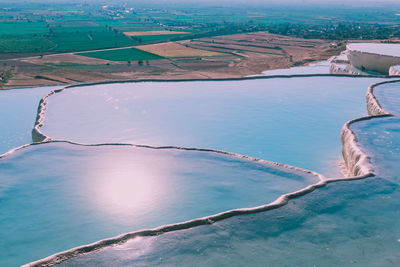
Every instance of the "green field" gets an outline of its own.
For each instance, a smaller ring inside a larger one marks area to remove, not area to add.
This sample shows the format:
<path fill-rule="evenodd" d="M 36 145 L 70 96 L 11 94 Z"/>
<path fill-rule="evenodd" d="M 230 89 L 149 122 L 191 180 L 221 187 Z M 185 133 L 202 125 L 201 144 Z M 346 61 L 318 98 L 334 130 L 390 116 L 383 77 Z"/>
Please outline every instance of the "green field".
<path fill-rule="evenodd" d="M 166 42 L 171 40 L 175 40 L 173 39 L 179 37 L 183 37 L 188 34 L 172 34 L 168 35 L 147 35 L 139 36 L 135 36 L 134 35 L 135 39 L 141 40 L 138 42 L 141 44 L 153 43 L 160 42 Z"/>
<path fill-rule="evenodd" d="M 30 35 L 25 35 L 19 36 L 15 35 L 13 36 L 6 36 L 6 38 L 0 36 L 0 52 L 30 52 L 49 51 L 53 50 L 56 45 L 47 38 L 45 37 L 41 37 Z"/>
<path fill-rule="evenodd" d="M 120 33 L 101 27 L 86 28 L 72 27 L 58 27 L 53 29 L 51 34 L 16 34 L 0 35 L 0 52 L 31 52 L 52 51 L 57 52 L 82 51 L 96 49 L 102 49 L 127 46 L 138 44 L 138 42 Z"/>
<path fill-rule="evenodd" d="M 400 38 L 400 16 L 396 16 L 400 11 L 400 5 L 378 9 L 370 7 L 362 8 L 341 8 L 333 9 L 327 6 L 302 6 L 286 7 L 265 5 L 257 6 L 232 6 L 228 8 L 216 5 L 199 5 L 195 3 L 189 6 L 172 8 L 170 5 L 154 7 L 151 2 L 139 6 L 131 4 L 116 3 L 105 6 L 101 3 L 94 4 L 66 3 L 61 4 L 53 3 L 36 3 L 36 1 L 24 2 L 7 0 L 0 6 L 0 53 L 15 52 L 73 52 L 148 44 L 181 39 L 191 39 L 238 33 L 261 31 L 304 38 L 316 38 L 333 40 L 356 39 L 379 39 Z M 191 32 L 186 35 L 160 35 L 127 37 L 122 32 L 155 31 L 159 30 Z"/>
<path fill-rule="evenodd" d="M 113 28 L 121 32 L 127 32 L 146 31 L 151 31 L 164 30 L 164 28 L 157 24 L 149 23 L 128 23 L 120 26 L 113 26 Z"/>
<path fill-rule="evenodd" d="M 104 26 L 123 26 L 124 24 L 123 22 L 116 20 L 97 20 L 93 22 L 97 24 L 97 25 Z"/>
<path fill-rule="evenodd" d="M 121 61 L 144 60 L 148 60 L 163 59 L 160 56 L 150 53 L 138 49 L 132 48 L 127 48 L 125 49 L 118 49 L 102 51 L 93 52 L 81 53 L 77 53 L 77 55 L 85 56 L 95 58 L 103 59 L 113 61 Z"/>
<path fill-rule="evenodd" d="M 48 28 L 47 28 L 45 23 L 43 22 L 0 22 L 0 35 L 5 35 L 10 34 L 14 35 L 25 34 L 41 34 L 46 33 L 48 32 Z"/>
<path fill-rule="evenodd" d="M 136 43 L 132 39 L 128 38 L 122 34 L 118 34 L 114 32 L 110 31 L 104 31 L 102 32 L 90 32 L 68 33 L 58 34 L 55 36 L 50 38 L 51 41 L 57 44 L 57 47 L 53 50 L 58 51 L 79 51 L 86 50 L 108 48 L 128 46 Z"/>
<path fill-rule="evenodd" d="M 73 33 L 85 33 L 100 32 L 104 32 L 109 31 L 109 30 L 102 26 L 65 26 L 60 25 L 56 26 L 51 26 L 51 30 L 54 34 Z"/>

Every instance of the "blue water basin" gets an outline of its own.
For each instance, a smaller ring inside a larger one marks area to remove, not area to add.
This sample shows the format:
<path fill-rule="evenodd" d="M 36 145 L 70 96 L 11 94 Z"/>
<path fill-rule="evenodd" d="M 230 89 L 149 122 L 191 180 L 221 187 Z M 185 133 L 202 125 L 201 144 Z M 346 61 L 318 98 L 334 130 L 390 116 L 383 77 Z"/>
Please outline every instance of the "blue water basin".
<path fill-rule="evenodd" d="M 253 207 L 270 203 L 283 194 L 296 191 L 318 181 L 318 176 L 277 166 L 217 153 L 174 149 L 160 149 L 138 148 L 130 146 L 102 146 L 90 147 L 74 145 L 66 143 L 47 143 L 27 147 L 17 151 L 11 155 L 0 160 L 0 243 L 0 266 L 14 266 L 42 258 L 54 253 L 126 232 L 189 220 L 222 212 L 232 209 Z"/>
<path fill-rule="evenodd" d="M 71 88 L 50 97 L 47 107 L 42 131 L 53 139 L 70 140 L 81 143 L 124 142 L 157 146 L 169 145 L 188 147 L 209 148 L 233 152 L 318 171 L 329 176 L 340 176 L 339 162 L 341 158 L 340 139 L 340 131 L 345 121 L 365 115 L 365 93 L 369 85 L 383 79 L 369 78 L 325 77 L 299 77 L 233 81 L 165 82 L 151 82 L 99 85 Z"/>

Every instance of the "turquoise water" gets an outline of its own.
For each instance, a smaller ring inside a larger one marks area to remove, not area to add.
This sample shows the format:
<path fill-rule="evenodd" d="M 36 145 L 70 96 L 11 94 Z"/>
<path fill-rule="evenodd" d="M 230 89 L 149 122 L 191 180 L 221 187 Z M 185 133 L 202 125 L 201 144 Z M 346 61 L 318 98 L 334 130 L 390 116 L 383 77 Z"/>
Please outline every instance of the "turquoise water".
<path fill-rule="evenodd" d="M 364 151 L 370 156 L 370 160 L 374 167 L 375 173 L 397 183 L 400 182 L 400 117 L 389 117 L 387 118 L 377 118 L 365 121 L 361 121 L 351 126 L 351 130 L 356 134 L 358 139 L 363 145 Z"/>
<path fill-rule="evenodd" d="M 318 180 L 314 175 L 216 153 L 167 149 L 150 149 L 127 146 L 105 146 L 89 147 L 73 145 L 66 143 L 47 143 L 24 148 L 0 160 L 0 237 L 0 266 L 14 266 L 36 260 L 73 247 L 90 243 L 126 232 L 185 221 L 238 208 L 253 207 L 271 202 L 283 194 L 296 191 Z"/>
<path fill-rule="evenodd" d="M 45 116 L 43 132 L 54 139 L 67 140 L 84 143 L 124 142 L 157 146 L 169 145 L 189 147 L 209 148 L 233 152 L 313 170 L 332 176 L 341 176 L 338 164 L 341 158 L 340 139 L 340 131 L 345 121 L 365 115 L 365 92 L 369 85 L 383 79 L 369 78 L 324 77 L 301 77 L 299 78 L 281 78 L 235 81 L 167 82 L 156 82 L 112 84 L 72 88 L 50 97 Z"/>
<path fill-rule="evenodd" d="M 315 74 L 330 74 L 330 65 L 329 61 L 320 61 L 322 62 L 317 62 L 311 63 L 305 66 L 300 66 L 283 69 L 267 70 L 262 72 L 262 74 L 253 76 L 264 76 L 285 75 L 294 75 Z"/>
<path fill-rule="evenodd" d="M 317 181 L 314 176 L 217 153 L 168 149 L 154 149 L 112 145 L 100 146 L 81 146 L 62 142 L 30 146 L 0 160 L 0 266 L 13 266 L 29 262 L 70 248 L 131 231 L 184 221 L 236 208 L 251 207 L 271 202 L 282 194 L 298 190 Z M 334 176 L 339 175 L 336 166 L 340 156 L 339 131 L 346 121 L 366 114 L 364 97 L 368 85 L 383 79 L 363 78 L 306 77 L 300 78 L 213 82 L 138 83 L 101 85 L 70 89 L 49 98 L 43 131 L 54 139 L 67 139 L 83 143 L 128 142 L 153 145 L 169 145 L 221 149 L 320 171 Z M 176 265 L 203 266 L 258 266 L 267 264 L 273 266 L 400 266 L 400 193 L 399 188 L 400 120 L 396 116 L 357 122 L 351 125 L 364 151 L 368 152 L 376 177 L 357 181 L 337 182 L 291 201 L 282 208 L 250 215 L 243 215 L 206 225 L 150 237 L 139 237 L 122 244 L 79 256 L 60 264 L 66 266 L 167 266 Z M 396 114 L 399 108 L 395 83 L 386 90 L 375 89 L 383 107 Z M 18 116 L 9 124 L 26 139 L 35 116 L 30 119 L 19 121 Z M 13 115 L 11 100 L 19 97 L 10 93 L 8 102 L 0 98 L 9 107 L 2 121 L 8 122 Z M 24 114 L 33 108 L 33 99 L 28 96 L 19 102 Z M 7 145 L 30 143 L 22 139 L 14 142 L 12 131 L 5 135 Z"/>
<path fill-rule="evenodd" d="M 393 83 L 386 83 L 375 87 L 373 91 L 377 100 L 383 109 L 394 115 L 393 117 L 375 118 L 368 120 L 361 121 L 351 126 L 351 130 L 356 134 L 365 151 L 370 157 L 371 162 L 375 167 L 375 171 L 378 175 L 383 176 L 392 181 L 398 183 L 400 182 L 400 108 L 400 82 Z"/>
<path fill-rule="evenodd" d="M 399 81 L 394 83 L 388 83 L 382 84 L 374 88 L 374 94 L 379 102 L 383 109 L 392 114 L 396 115 L 400 115 L 400 85 Z"/>
<path fill-rule="evenodd" d="M 293 200 L 287 205 L 278 209 L 251 215 L 238 216 L 209 225 L 168 233 L 155 237 L 142 237 L 131 240 L 123 244 L 73 258 L 59 265 L 64 266 L 86 265 L 91 266 L 107 266 L 111 263 L 121 266 L 173 266 L 178 262 L 184 266 L 262 266 L 266 264 L 270 266 L 400 266 L 400 175 L 400 119 L 396 116 L 359 121 L 350 125 L 351 130 L 355 133 L 363 150 L 367 153 L 373 166 L 376 176 L 362 180 L 332 183 L 307 195 Z M 383 99 L 380 94 L 377 98 L 383 107 L 389 107 L 393 111 L 399 110 L 397 93 L 391 95 L 389 90 Z"/>
<path fill-rule="evenodd" d="M 2 154 L 13 148 L 32 142 L 31 133 L 33 125 L 35 121 L 38 104 L 42 97 L 52 90 L 60 87 L 40 87 L 36 88 L 21 89 L 5 90 L 0 90 L 0 105 L 1 109 L 0 116 L 0 154 Z"/>
<path fill-rule="evenodd" d="M 239 216 L 205 226 L 201 226 L 181 231 L 170 232 L 156 237 L 142 237 L 131 240 L 123 244 L 73 258 L 64 262 L 59 266 L 142 266 L 176 266 L 178 262 L 180 266 L 400 266 L 400 229 L 398 225 L 400 218 L 400 190 L 399 185 L 380 178 L 373 178 L 368 180 L 331 184 L 326 187 L 294 200 L 282 208 L 256 214 Z"/>

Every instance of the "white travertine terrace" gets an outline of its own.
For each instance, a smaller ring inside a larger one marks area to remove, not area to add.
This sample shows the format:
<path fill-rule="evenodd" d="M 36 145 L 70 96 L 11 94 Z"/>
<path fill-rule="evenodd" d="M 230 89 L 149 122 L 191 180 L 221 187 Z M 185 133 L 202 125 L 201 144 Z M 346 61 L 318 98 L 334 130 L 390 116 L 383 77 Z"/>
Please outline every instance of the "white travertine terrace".
<path fill-rule="evenodd" d="M 368 70 L 384 74 L 388 74 L 391 66 L 398 65 L 400 64 L 400 44 L 394 44 L 372 43 L 351 43 L 347 45 L 347 55 L 351 65 L 362 70 Z"/>
<path fill-rule="evenodd" d="M 351 65 L 347 55 L 347 51 L 343 51 L 340 55 L 331 57 L 328 61 L 329 61 L 330 65 L 330 74 L 334 74 L 355 75 L 371 75 L 371 74 L 361 70 Z"/>
<path fill-rule="evenodd" d="M 400 76 L 400 65 L 395 65 L 397 66 L 391 66 L 389 70 L 389 75 L 392 76 Z"/>
<path fill-rule="evenodd" d="M 373 119 L 371 118 L 391 116 L 388 112 L 383 109 L 377 100 L 373 92 L 374 87 L 387 83 L 399 81 L 392 81 L 375 84 L 370 86 L 367 92 L 367 106 L 370 116 L 363 117 L 349 121 L 344 126 L 341 133 L 344 160 L 349 172 L 349 177 L 331 178 L 327 178 L 319 173 L 283 164 L 266 161 L 224 151 L 176 147 L 152 147 L 140 145 L 126 144 L 112 144 L 115 145 L 126 145 L 158 149 L 171 148 L 185 150 L 192 150 L 205 151 L 227 155 L 290 169 L 296 171 L 312 174 L 319 178 L 319 181 L 302 189 L 295 192 L 289 193 L 283 195 L 273 202 L 256 207 L 241 209 L 236 209 L 209 216 L 171 225 L 166 225 L 156 228 L 127 233 L 112 238 L 104 239 L 94 243 L 78 247 L 52 255 L 46 258 L 23 265 L 27 267 L 40 266 L 51 266 L 82 254 L 92 252 L 113 245 L 119 244 L 136 237 L 145 236 L 153 236 L 172 231 L 187 229 L 195 226 L 211 224 L 218 221 L 238 215 L 248 214 L 275 209 L 284 206 L 292 199 L 309 193 L 330 183 L 349 180 L 363 179 L 374 176 L 373 166 L 369 161 L 369 157 L 363 150 L 358 141 L 356 134 L 350 129 L 350 125 L 359 121 Z M 68 88 L 68 87 L 59 90 L 55 90 L 43 97 L 39 105 L 35 127 L 33 131 L 33 139 L 37 138 L 37 144 L 30 144 L 26 146 L 43 144 L 41 143 L 66 142 L 72 144 L 84 146 L 98 146 L 107 144 L 99 144 L 85 145 L 73 143 L 69 141 L 51 141 L 50 137 L 46 136 L 41 130 L 49 97 Z M 4 157 L 14 152 L 15 150 L 0 156 Z M 21 149 L 25 147 L 16 148 Z"/>
<path fill-rule="evenodd" d="M 369 75 L 369 74 L 358 69 L 349 64 L 345 63 L 330 62 L 330 73 L 333 74 L 337 74 L 356 75 Z"/>
<path fill-rule="evenodd" d="M 346 51 L 342 51 L 340 55 L 331 57 L 328 61 L 331 63 L 344 64 L 349 64 L 349 59 L 348 61 L 347 53 Z"/>

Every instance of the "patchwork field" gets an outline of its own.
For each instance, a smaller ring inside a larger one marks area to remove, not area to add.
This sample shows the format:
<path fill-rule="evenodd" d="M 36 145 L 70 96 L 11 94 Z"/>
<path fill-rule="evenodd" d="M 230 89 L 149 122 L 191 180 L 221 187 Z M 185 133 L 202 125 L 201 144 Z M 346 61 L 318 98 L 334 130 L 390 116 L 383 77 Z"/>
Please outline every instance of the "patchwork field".
<path fill-rule="evenodd" d="M 62 29 L 55 29 L 51 35 L 31 34 L 7 35 L 7 38 L 0 38 L 0 53 L 17 52 L 31 52 L 50 51 L 57 52 L 78 51 L 82 51 L 94 49 L 100 49 L 134 45 L 136 42 L 125 35 L 108 30 L 104 28 L 96 31 L 92 30 L 81 30 L 80 27 L 66 27 Z"/>
<path fill-rule="evenodd" d="M 158 55 L 162 57 L 170 58 L 179 57 L 203 57 L 220 56 L 224 54 L 216 52 L 205 50 L 192 48 L 184 45 L 173 42 L 167 42 L 169 43 L 151 44 L 153 45 L 136 46 L 135 48 L 154 54 Z"/>
<path fill-rule="evenodd" d="M 158 35 L 173 35 L 188 34 L 189 32 L 170 31 L 144 31 L 140 32 L 141 31 L 137 32 L 124 32 L 125 35 L 130 36 L 141 36 Z"/>
<path fill-rule="evenodd" d="M 126 48 L 124 49 L 118 49 L 99 51 L 83 53 L 78 53 L 77 55 L 95 58 L 113 61 L 120 61 L 143 60 L 149 60 L 160 59 L 163 57 L 148 52 L 133 48 Z"/>
<path fill-rule="evenodd" d="M 14 60 L 3 60 L 3 64 L 15 67 L 12 79 L 6 84 L 4 88 L 62 84 L 81 82 L 89 82 L 111 80 L 142 79 L 198 79 L 221 78 L 234 78 L 261 73 L 266 70 L 304 65 L 310 62 L 323 60 L 340 53 L 344 46 L 333 49 L 329 47 L 330 41 L 315 39 L 302 39 L 261 32 L 219 36 L 181 41 L 139 46 L 132 48 L 105 50 L 100 51 L 37 56 L 29 55 L 29 58 Z M 174 35 L 163 35 L 168 37 Z"/>
<path fill-rule="evenodd" d="M 131 36 L 131 38 L 133 38 L 141 44 L 147 44 L 165 42 L 174 41 L 183 39 L 188 38 L 187 36 L 189 35 L 185 34 L 169 34 L 167 35 L 151 35 L 135 36 Z"/>
<path fill-rule="evenodd" d="M 111 61 L 101 59 L 86 57 L 88 56 L 82 56 L 75 54 L 61 54 L 59 55 L 51 55 L 40 58 L 41 57 L 22 59 L 21 61 L 28 63 L 37 64 L 37 65 L 48 64 L 61 64 L 66 62 L 70 63 L 83 64 L 100 65 L 113 64 L 113 62 Z"/>
<path fill-rule="evenodd" d="M 48 31 L 44 22 L 32 22 L 28 23 L 20 22 L 0 22 L 0 35 L 15 34 L 13 35 L 20 34 L 36 34 L 47 33 Z"/>
<path fill-rule="evenodd" d="M 188 36 L 193 33 L 191 32 L 183 31 L 161 30 L 152 30 L 148 31 L 128 31 L 124 32 L 125 35 L 140 43 L 141 44 L 148 44 L 162 42 L 166 42 L 170 41 L 185 38 L 183 37 Z"/>
<path fill-rule="evenodd" d="M 189 6 L 154 5 L 147 0 L 149 7 L 128 3 L 116 3 L 109 5 L 98 3 L 83 5 L 74 1 L 60 5 L 46 1 L 29 1 L 25 3 L 21 1 L 3 1 L 0 7 L 0 58 L 12 59 L 16 53 L 33 54 L 38 55 L 61 52 L 80 52 L 92 50 L 116 48 L 189 39 L 197 40 L 202 38 L 243 33 L 266 31 L 271 33 L 294 36 L 307 39 L 317 38 L 328 40 L 343 40 L 352 38 L 365 40 L 381 39 L 391 39 L 400 35 L 399 16 L 393 16 L 399 11 L 394 7 L 381 12 L 366 8 L 332 10 L 319 7 L 317 13 L 314 6 L 310 9 L 285 8 L 267 5 L 269 8 L 233 6 L 229 8 L 216 5 L 206 6 L 198 6 L 196 2 Z M 230 48 L 234 50 L 253 51 L 244 46 L 231 44 Z M 336 27 L 344 21 L 350 21 L 342 27 Z M 215 43 L 215 50 L 222 44 Z M 261 47 L 257 52 L 263 52 Z M 382 21 L 377 25 L 375 21 Z"/>

